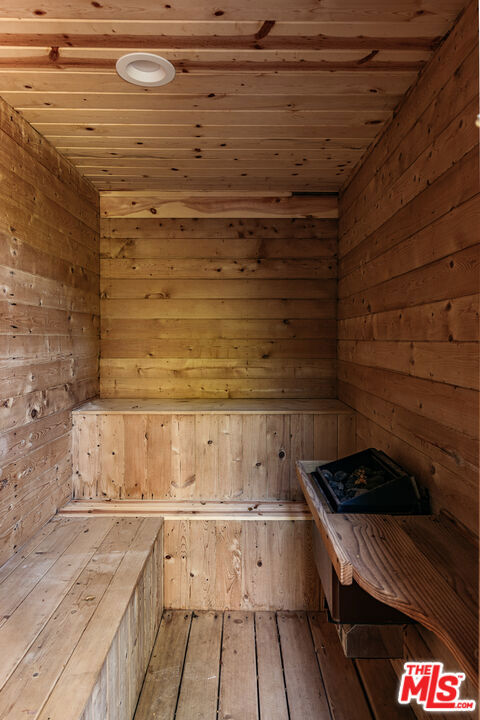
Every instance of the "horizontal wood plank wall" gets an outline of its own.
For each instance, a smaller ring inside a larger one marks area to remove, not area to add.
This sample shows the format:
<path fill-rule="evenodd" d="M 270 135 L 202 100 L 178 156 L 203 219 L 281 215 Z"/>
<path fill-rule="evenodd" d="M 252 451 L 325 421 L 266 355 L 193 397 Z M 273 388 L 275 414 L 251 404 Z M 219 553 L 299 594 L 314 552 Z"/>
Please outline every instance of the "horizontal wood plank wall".
<path fill-rule="evenodd" d="M 337 226 L 334 219 L 236 219 L 210 218 L 174 220 L 149 218 L 109 218 L 101 220 L 102 357 L 101 362 L 101 397 L 184 398 L 269 398 L 336 397 L 335 343 Z"/>
<path fill-rule="evenodd" d="M 213 414 L 86 414 L 74 413 L 73 467 L 73 493 L 75 498 L 210 500 L 302 500 L 303 496 L 296 477 L 295 464 L 296 459 L 333 459 L 351 452 L 354 440 L 354 418 L 352 414 Z"/>
<path fill-rule="evenodd" d="M 478 129 L 474 128 L 478 102 L 478 22 L 476 2 L 471 4 L 436 54 L 378 143 L 366 158 L 340 197 L 339 252 L 338 397 L 357 411 L 357 447 L 379 446 L 408 468 L 429 488 L 435 511 L 446 510 L 472 531 L 478 534 L 478 316 L 480 200 L 478 178 Z"/>
<path fill-rule="evenodd" d="M 312 521 L 293 520 L 289 521 L 236 521 L 187 519 L 179 521 L 165 519 L 164 524 L 164 603 L 166 608 L 188 609 L 193 607 L 197 609 L 289 609 L 302 610 L 319 608 L 319 581 L 312 554 Z"/>
<path fill-rule="evenodd" d="M 0 98 L 0 280 L 1 284 L 0 357 L 1 374 L 0 431 L 0 565 L 54 514 L 71 494 L 71 454 L 70 447 L 71 407 L 98 394 L 99 315 L 98 198 L 95 189 L 9 106 Z"/>

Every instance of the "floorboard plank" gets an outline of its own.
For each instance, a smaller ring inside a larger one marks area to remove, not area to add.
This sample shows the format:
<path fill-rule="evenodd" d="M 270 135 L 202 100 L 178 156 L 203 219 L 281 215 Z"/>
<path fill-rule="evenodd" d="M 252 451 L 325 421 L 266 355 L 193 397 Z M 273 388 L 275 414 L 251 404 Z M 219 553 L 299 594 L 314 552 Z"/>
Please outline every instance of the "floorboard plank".
<path fill-rule="evenodd" d="M 191 623 L 192 611 L 165 611 L 158 634 L 135 715 L 135 720 L 173 720 L 175 712 L 185 657 Z"/>
<path fill-rule="evenodd" d="M 341 646 L 337 632 L 333 624 L 329 623 L 325 613 L 319 612 L 317 613 L 309 613 L 308 617 L 317 656 L 332 716 L 336 720 L 345 720 L 349 718 L 355 718 L 355 720 L 372 720 L 372 716 L 353 662 L 346 658 Z"/>
<path fill-rule="evenodd" d="M 359 659 L 355 661 L 376 720 L 385 720 L 388 716 L 388 720 L 414 720 L 415 715 L 410 706 L 401 705 L 397 704 L 398 680 L 391 663 L 388 659 Z"/>
<path fill-rule="evenodd" d="M 277 629 L 276 616 L 274 612 L 256 612 L 255 617 L 257 658 L 258 672 L 258 687 L 260 716 L 261 720 L 289 720 L 281 655 Z"/>
<path fill-rule="evenodd" d="M 214 611 L 193 612 L 190 634 L 176 716 L 176 720 L 214 720 L 216 716 L 222 629 L 222 614 Z"/>
<path fill-rule="evenodd" d="M 225 612 L 223 638 L 219 709 L 218 720 L 258 720 L 257 683 L 257 674 L 255 648 L 254 612 Z"/>
<path fill-rule="evenodd" d="M 284 666 L 287 692 L 290 714 L 290 720 L 304 720 L 308 718 L 319 720 L 330 720 L 331 717 L 306 615 L 302 612 L 280 612 L 277 616 Z"/>

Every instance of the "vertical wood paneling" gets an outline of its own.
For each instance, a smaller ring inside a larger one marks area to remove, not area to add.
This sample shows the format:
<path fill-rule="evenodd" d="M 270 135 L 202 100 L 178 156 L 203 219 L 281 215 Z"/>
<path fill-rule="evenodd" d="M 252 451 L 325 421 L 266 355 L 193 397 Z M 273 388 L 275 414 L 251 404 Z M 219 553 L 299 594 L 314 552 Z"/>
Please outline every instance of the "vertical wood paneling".
<path fill-rule="evenodd" d="M 166 608 L 183 609 L 194 607 L 200 609 L 319 609 L 319 583 L 312 555 L 312 523 L 308 520 L 204 520 L 198 519 L 166 520 L 164 542 L 164 602 Z"/>
<path fill-rule="evenodd" d="M 269 398 L 335 397 L 336 221 L 287 219 L 257 220 L 201 219 L 160 221 L 153 217 L 149 219 L 102 219 L 102 336 L 101 397 L 185 398 L 210 397 L 224 398 L 261 397 Z"/>
<path fill-rule="evenodd" d="M 419 80 L 390 125 L 341 194 L 339 227 L 338 384 L 339 398 L 357 410 L 357 449 L 372 445 L 383 448 L 404 465 L 430 490 L 434 511 L 446 510 L 478 534 L 478 321 L 480 196 L 478 186 L 478 132 L 474 124 L 478 103 L 478 3 L 472 2 Z"/>
<path fill-rule="evenodd" d="M 68 471 L 72 464 L 70 448 L 70 408 L 98 394 L 99 317 L 99 253 L 98 196 L 93 187 L 10 107 L 0 97 L 0 283 L 2 291 L 0 305 L 0 471 L 1 477 L 0 502 L 9 502 L 10 517 L 4 516 L 0 537 L 0 565 L 43 524 L 71 496 L 71 482 Z M 96 469 L 78 466 L 77 481 L 89 491 L 89 486 L 98 484 Z M 84 458 L 90 443 L 96 441 L 85 423 L 79 440 Z M 28 473 L 12 466 L 19 457 L 30 463 Z M 61 438 L 65 439 L 62 453 L 54 452 Z"/>
<path fill-rule="evenodd" d="M 200 414 L 106 414 L 92 415 L 75 413 L 74 445 L 74 494 L 76 498 L 110 498 L 226 500 L 245 499 L 254 501 L 267 500 L 299 500 L 303 497 L 296 477 L 295 464 L 297 459 L 331 460 L 339 456 L 339 442 L 344 454 L 352 450 L 354 442 L 353 414 L 346 413 L 318 414 Z"/>

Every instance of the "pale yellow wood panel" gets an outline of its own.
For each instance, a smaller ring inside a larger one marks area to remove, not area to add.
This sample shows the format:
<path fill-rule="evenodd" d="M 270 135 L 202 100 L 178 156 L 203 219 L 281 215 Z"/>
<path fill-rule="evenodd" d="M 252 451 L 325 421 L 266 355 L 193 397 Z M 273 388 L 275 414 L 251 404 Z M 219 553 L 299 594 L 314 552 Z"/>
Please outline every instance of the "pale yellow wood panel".
<path fill-rule="evenodd" d="M 256 152 L 247 148 L 222 148 L 214 149 L 207 146 L 203 148 L 193 144 L 190 148 L 158 148 L 151 148 L 144 144 L 129 148 L 119 149 L 113 154 L 107 149 L 97 148 L 73 150 L 66 155 L 79 167 L 92 169 L 96 168 L 157 167 L 170 167 L 179 165 L 191 167 L 215 167 L 222 163 L 232 162 L 243 167 L 261 167 L 268 162 L 268 167 L 283 167 L 298 163 L 297 167 L 322 167 L 334 162 L 355 161 L 363 150 L 363 146 L 355 147 L 354 141 L 351 147 L 332 147 L 331 142 L 325 142 L 323 148 L 312 148 L 307 154 L 300 149 L 260 149 Z"/>
<path fill-rule="evenodd" d="M 26 75 L 19 62 L 16 68 L 18 72 L 9 84 L 6 69 L 0 70 L 0 88 L 4 93 L 5 100 L 17 107 L 26 107 L 36 93 L 43 93 L 46 102 L 67 90 L 67 80 L 72 90 L 65 99 L 74 103 L 65 106 L 76 109 L 74 93 L 80 93 L 79 98 L 86 98 L 83 107 L 101 107 L 90 94 L 98 94 L 99 82 L 112 101 L 119 98 L 113 107 L 122 106 L 121 98 L 126 99 L 124 107 L 128 107 L 128 98 L 144 96 L 140 108 L 146 100 L 152 107 L 162 109 L 161 99 L 190 96 L 193 103 L 203 96 L 214 95 L 209 98 L 209 109 L 215 110 L 219 97 L 260 96 L 274 101 L 275 96 L 311 97 L 362 96 L 376 90 L 380 96 L 403 94 L 413 81 L 418 66 L 399 68 L 394 66 L 374 69 L 370 66 L 355 69 L 348 66 L 348 51 L 341 54 L 347 59 L 340 75 L 333 75 L 328 68 L 304 69 L 300 66 L 293 73 L 291 67 L 275 67 L 273 73 L 271 66 L 272 55 L 256 52 L 258 63 L 264 63 L 264 67 L 252 72 L 247 65 L 244 73 L 231 72 L 229 56 L 235 51 L 223 51 L 221 58 L 217 53 L 217 64 L 209 74 L 208 67 L 199 72 L 178 73 L 173 84 L 162 87 L 141 89 L 134 85 L 127 85 L 114 73 L 114 62 L 107 63 L 111 68 L 94 68 L 99 79 L 97 84 L 90 74 L 103 53 L 110 60 L 117 59 L 123 54 L 122 49 L 64 49 L 60 51 L 65 61 L 64 70 L 60 72 L 55 68 L 48 70 L 42 69 L 42 59 L 45 55 L 45 49 L 7 48 L 2 46 L 2 68 L 8 67 L 8 58 L 38 58 L 37 70 L 29 82 L 33 89 L 29 94 L 19 81 Z M 91 70 L 89 74 L 78 62 L 78 67 L 69 69 L 77 58 L 91 56 Z M 295 61 L 303 49 L 291 49 L 295 54 L 284 53 L 284 61 Z M 192 63 L 192 71 L 198 65 L 190 51 L 183 55 L 183 61 Z M 322 57 L 320 52 L 311 51 L 308 59 L 321 63 Z M 336 62 L 332 52 L 324 56 L 325 61 Z M 198 50 L 197 61 L 203 59 Z M 265 72 L 269 77 L 269 82 L 265 83 Z M 336 51 L 337 60 L 341 51 Z"/>
<path fill-rule="evenodd" d="M 379 129 L 378 124 L 372 125 L 352 121 L 348 124 L 336 124 L 327 122 L 317 125 L 307 125 L 287 126 L 283 125 L 257 126 L 238 125 L 233 128 L 224 122 L 220 125 L 204 125 L 199 129 L 193 121 L 183 126 L 160 124 L 154 122 L 139 129 L 137 125 L 125 125 L 90 123 L 36 123 L 36 129 L 48 138 L 62 137 L 99 138 L 113 137 L 134 138 L 138 141 L 147 138 L 161 138 L 163 143 L 168 143 L 169 138 L 187 138 L 191 139 L 214 138 L 228 143 L 229 138 L 241 139 L 248 138 L 266 139 L 295 140 L 305 141 L 311 139 L 323 142 L 331 138 L 340 139 L 345 138 L 354 139 L 375 137 Z M 24 83 L 31 79 L 30 73 Z M 221 192 L 226 189 L 221 187 Z"/>
<path fill-rule="evenodd" d="M 59 510 L 59 515 L 66 517 L 82 517 L 97 516 L 120 517 L 167 517 L 171 519 L 235 520 L 256 520 L 265 517 L 271 520 L 311 520 L 311 515 L 306 503 L 297 501 L 265 501 L 225 500 L 212 501 L 208 500 L 147 500 L 143 499 L 135 500 L 124 499 L 116 500 L 107 499 L 103 500 L 73 500 Z"/>
<path fill-rule="evenodd" d="M 144 378 L 153 378 L 159 381 L 173 378 L 188 379 L 223 379 L 246 378 L 254 379 L 273 378 L 325 379 L 331 377 L 335 371 L 335 363 L 334 358 L 316 359 L 303 363 L 299 361 L 271 359 L 253 361 L 245 367 L 244 362 L 239 359 L 190 359 L 176 358 L 154 359 L 149 360 L 124 358 L 124 359 L 113 358 L 102 361 L 101 366 L 102 375 L 104 379 L 130 379 L 134 385 L 136 376 L 140 375 Z"/>
<path fill-rule="evenodd" d="M 232 218 L 239 217 L 243 218 L 260 217 L 301 217 L 310 216 L 324 218 L 338 218 L 336 197 L 302 198 L 232 198 L 210 198 L 194 197 L 190 199 L 183 197 L 179 198 L 179 207 L 174 197 L 158 196 L 131 198 L 120 195 L 102 194 L 101 199 L 101 217 L 126 217 L 145 218 L 162 215 L 167 218 L 176 217 L 207 217 L 216 216 Z M 183 207 L 182 214 L 177 214 Z"/>
<path fill-rule="evenodd" d="M 253 500 L 302 499 L 295 473 L 295 460 L 317 457 L 334 460 L 338 454 L 338 414 L 271 414 L 267 412 L 254 414 L 232 415 L 227 412 L 220 414 L 204 414 L 200 406 L 196 414 L 151 415 L 147 413 L 121 414 L 75 415 L 75 459 L 74 492 L 76 498 L 106 497 L 112 499 L 132 498 L 145 499 L 249 499 Z"/>
<path fill-rule="evenodd" d="M 271 522 L 257 523 L 246 523 L 243 530 L 244 542 L 244 606 L 256 609 L 287 609 L 291 608 L 300 609 L 318 607 L 318 577 L 315 567 L 311 565 L 312 551 L 312 525 L 310 521 L 303 522 L 275 523 Z M 276 607 L 272 599 L 272 594 L 276 601 Z"/>
<path fill-rule="evenodd" d="M 201 609 L 262 609 L 286 608 L 313 609 L 318 606 L 318 578 L 314 569 L 311 552 L 311 524 L 304 521 L 269 521 L 199 520 L 167 520 L 165 522 L 164 601 L 167 608 L 189 608 L 192 604 Z M 293 588 L 291 569 L 296 565 L 298 570 Z"/>
<path fill-rule="evenodd" d="M 73 410 L 73 414 L 87 415 L 136 414 L 155 414 L 166 415 L 212 413 L 223 415 L 236 414 L 244 415 L 253 414 L 282 414 L 311 415 L 352 414 L 352 410 L 346 404 L 334 399 L 311 398 L 307 399 L 283 399 L 263 400 L 259 399 L 241 400 L 203 400 L 187 399 L 172 401 L 159 399 L 153 400 L 143 400 L 138 398 L 134 401 L 122 399 L 107 399 L 95 398 Z"/>
<path fill-rule="evenodd" d="M 186 111 L 164 110 L 86 110 L 54 109 L 45 108 L 41 109 L 25 109 L 22 113 L 28 122 L 33 124 L 42 123 L 57 123 L 62 124 L 81 123 L 131 125 L 140 126 L 154 124 L 177 125 L 187 125 L 192 121 L 191 114 Z M 228 112 L 228 118 L 232 126 L 242 125 L 269 126 L 273 125 L 294 127 L 298 125 L 321 125 L 330 122 L 342 126 L 356 125 L 360 123 L 381 123 L 389 118 L 391 112 L 380 110 L 361 110 L 356 112 L 350 108 L 349 110 L 328 111 L 324 110 L 300 111 L 263 111 L 233 110 Z M 202 125 L 226 124 L 225 119 L 217 115 L 223 111 L 201 110 L 195 113 L 195 120 Z"/>
<path fill-rule="evenodd" d="M 143 139 L 115 134 L 112 127 L 112 136 L 92 135 L 91 130 L 89 135 L 81 133 L 73 137 L 69 134 L 64 135 L 46 133 L 57 149 L 68 156 L 73 155 L 77 157 L 111 157 L 114 152 L 121 158 L 124 154 L 142 156 L 150 153 L 170 153 L 177 150 L 194 154 L 200 151 L 215 153 L 222 152 L 251 151 L 258 147 L 258 140 L 246 137 L 230 137 L 224 141 L 219 137 L 202 137 L 199 142 L 195 137 L 189 138 L 179 135 L 166 138 L 145 136 Z M 324 138 L 315 137 L 307 138 L 263 138 L 262 148 L 271 152 L 300 153 L 306 149 L 312 152 L 325 151 L 360 150 L 368 146 L 371 137 L 367 128 L 364 134 L 350 138 L 346 137 Z"/>

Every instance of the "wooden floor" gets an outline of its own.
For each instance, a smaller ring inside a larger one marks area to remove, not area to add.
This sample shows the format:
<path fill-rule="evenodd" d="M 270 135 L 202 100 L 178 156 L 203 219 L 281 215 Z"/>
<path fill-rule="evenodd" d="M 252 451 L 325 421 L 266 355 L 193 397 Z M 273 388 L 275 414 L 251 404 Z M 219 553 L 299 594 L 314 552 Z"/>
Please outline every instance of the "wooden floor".
<path fill-rule="evenodd" d="M 164 613 L 134 720 L 331 720 L 390 720 L 415 719 L 412 710 L 396 704 L 397 681 L 391 663 L 383 660 L 350 661 L 345 658 L 334 626 L 328 623 L 324 613 L 280 612 L 197 612 L 176 610 Z"/>

